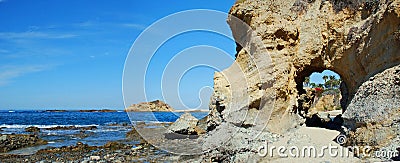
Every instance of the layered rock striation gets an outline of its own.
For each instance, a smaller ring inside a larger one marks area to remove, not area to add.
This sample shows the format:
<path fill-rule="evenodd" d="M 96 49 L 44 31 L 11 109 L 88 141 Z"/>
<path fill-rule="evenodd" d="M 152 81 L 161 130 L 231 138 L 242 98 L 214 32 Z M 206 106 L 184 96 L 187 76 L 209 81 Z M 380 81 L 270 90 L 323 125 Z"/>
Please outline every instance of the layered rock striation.
<path fill-rule="evenodd" d="M 277 133 L 283 133 L 299 124 L 302 118 L 301 113 L 298 109 L 298 97 L 305 92 L 302 85 L 304 78 L 315 72 L 321 72 L 325 70 L 331 70 L 338 73 L 343 81 L 341 88 L 342 96 L 341 104 L 344 109 L 352 102 L 359 87 L 372 76 L 387 69 L 400 64 L 400 41 L 398 37 L 400 30 L 400 0 L 380 1 L 376 0 L 370 1 L 350 1 L 320 0 L 308 1 L 298 0 L 278 1 L 246 0 L 237 2 L 232 8 L 230 13 L 250 26 L 257 35 L 247 35 L 247 38 L 237 34 L 241 32 L 233 18 L 228 18 L 228 23 L 237 42 L 241 42 L 237 49 L 236 62 L 228 69 L 214 75 L 214 93 L 210 102 L 211 114 L 208 121 L 210 130 L 225 122 L 233 124 L 239 127 L 257 125 L 248 117 L 237 120 L 231 116 L 232 110 L 238 111 L 245 107 L 246 113 L 257 115 L 261 110 L 271 110 L 271 115 L 268 122 L 268 130 Z M 263 106 L 262 97 L 274 90 L 275 101 L 272 106 Z M 257 64 L 257 59 L 266 56 L 271 58 L 273 64 Z M 264 80 L 256 74 L 266 74 L 274 79 L 274 84 L 267 83 L 271 80 Z M 262 40 L 263 47 L 255 46 L 251 40 L 256 37 Z M 239 91 L 232 86 L 237 83 L 247 83 L 242 85 L 246 87 Z M 236 71 L 245 75 L 241 78 L 233 77 Z M 235 104 L 238 99 L 244 101 L 239 105 Z M 248 93 L 245 95 L 237 95 L 240 91 Z"/>
<path fill-rule="evenodd" d="M 345 1 L 333 0 L 289 0 L 285 1 L 241 0 L 232 7 L 227 21 L 230 26 L 237 45 L 236 59 L 232 66 L 221 72 L 216 72 L 214 76 L 214 92 L 211 98 L 207 134 L 203 149 L 211 149 L 210 153 L 205 156 L 213 161 L 242 161 L 254 159 L 255 151 L 262 143 L 275 141 L 281 136 L 285 135 L 304 122 L 308 111 L 301 97 L 308 96 L 303 88 L 303 81 L 314 72 L 321 72 L 325 70 L 331 70 L 339 74 L 343 81 L 340 86 L 341 95 L 340 105 L 344 114 L 345 124 L 350 130 L 346 132 L 350 145 L 369 145 L 377 149 L 397 141 L 400 145 L 398 126 L 399 93 L 397 76 L 399 72 L 396 66 L 400 65 L 400 0 Z M 399 145 L 388 145 L 396 150 Z M 218 143 L 225 144 L 218 147 Z"/>

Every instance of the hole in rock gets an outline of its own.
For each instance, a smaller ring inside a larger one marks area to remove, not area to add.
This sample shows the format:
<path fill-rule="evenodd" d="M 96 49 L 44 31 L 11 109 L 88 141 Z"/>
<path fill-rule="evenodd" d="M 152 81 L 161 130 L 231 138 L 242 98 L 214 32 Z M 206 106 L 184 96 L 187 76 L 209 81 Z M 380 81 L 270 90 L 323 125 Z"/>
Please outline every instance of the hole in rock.
<path fill-rule="evenodd" d="M 330 70 L 326 70 L 322 71 L 310 71 L 300 79 L 296 80 L 299 93 L 297 109 L 298 113 L 306 119 L 305 124 L 309 127 L 318 127 L 330 129 L 335 130 L 341 130 L 341 127 L 343 124 L 342 114 L 344 109 L 342 109 L 343 104 L 341 104 L 347 97 L 347 89 L 340 76 L 340 75 Z"/>

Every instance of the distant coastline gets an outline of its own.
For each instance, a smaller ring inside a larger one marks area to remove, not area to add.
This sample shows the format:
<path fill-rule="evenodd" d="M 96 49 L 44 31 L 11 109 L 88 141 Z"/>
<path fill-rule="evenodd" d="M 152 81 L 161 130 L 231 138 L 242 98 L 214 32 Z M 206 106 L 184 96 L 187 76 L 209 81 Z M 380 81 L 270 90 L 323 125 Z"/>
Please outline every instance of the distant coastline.
<path fill-rule="evenodd" d="M 120 110 L 106 109 L 98 109 L 82 110 L 84 109 L 78 110 L 66 110 L 62 109 L 62 110 L 53 109 L 51 110 L 43 110 L 46 112 L 119 112 L 124 110 Z"/>

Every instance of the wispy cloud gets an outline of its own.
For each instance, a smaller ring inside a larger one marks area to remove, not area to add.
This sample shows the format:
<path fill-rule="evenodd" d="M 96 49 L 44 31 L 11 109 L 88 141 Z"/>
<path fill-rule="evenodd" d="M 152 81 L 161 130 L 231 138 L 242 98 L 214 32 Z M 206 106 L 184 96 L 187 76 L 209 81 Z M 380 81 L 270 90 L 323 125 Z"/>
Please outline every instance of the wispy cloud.
<path fill-rule="evenodd" d="M 8 84 L 12 82 L 13 80 L 13 79 L 17 78 L 26 74 L 42 71 L 43 71 L 49 68 L 49 66 L 37 65 L 27 65 L 29 66 L 23 65 L 25 66 L 4 66 L 0 67 L 0 86 L 3 86 Z"/>
<path fill-rule="evenodd" d="M 86 22 L 77 23 L 72 25 L 72 26 L 80 28 L 92 28 L 101 27 L 101 29 L 108 28 L 128 28 L 140 30 L 144 30 L 147 26 L 142 24 L 136 23 L 120 23 L 106 22 L 88 21 L 84 21 Z"/>
<path fill-rule="evenodd" d="M 86 21 L 84 22 L 73 24 L 73 26 L 82 27 L 88 27 L 96 25 L 98 23 L 91 21 Z"/>
<path fill-rule="evenodd" d="M 0 35 L 0 39 L 61 39 L 77 37 L 79 35 L 71 34 L 66 34 L 54 33 L 36 32 L 1 32 Z"/>
<path fill-rule="evenodd" d="M 123 27 L 132 28 L 140 30 L 143 30 L 147 27 L 145 25 L 133 23 L 125 23 L 120 25 Z"/>

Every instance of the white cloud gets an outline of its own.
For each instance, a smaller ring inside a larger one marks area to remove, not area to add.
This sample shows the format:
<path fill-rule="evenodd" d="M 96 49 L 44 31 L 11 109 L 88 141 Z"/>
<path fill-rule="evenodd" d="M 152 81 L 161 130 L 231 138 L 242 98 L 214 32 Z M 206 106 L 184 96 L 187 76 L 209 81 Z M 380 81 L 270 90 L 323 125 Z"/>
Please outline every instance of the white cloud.
<path fill-rule="evenodd" d="M 40 72 L 38 71 L 43 71 L 49 68 L 49 66 L 37 65 L 30 65 L 26 66 L 4 66 L 0 67 L 0 86 L 3 86 L 9 84 L 14 79 L 29 73 Z"/>
<path fill-rule="evenodd" d="M 1 32 L 0 35 L 0 39 L 59 39 L 72 38 L 77 36 L 78 35 L 70 34 L 61 34 L 53 33 L 35 32 Z"/>
<path fill-rule="evenodd" d="M 80 27 L 88 27 L 96 25 L 96 23 L 92 21 L 87 21 L 83 22 L 74 24 L 75 26 Z"/>
<path fill-rule="evenodd" d="M 147 27 L 146 26 L 141 24 L 131 23 L 125 23 L 120 25 L 124 26 L 122 27 L 135 28 L 133 29 L 143 30 Z"/>
<path fill-rule="evenodd" d="M 117 27 L 130 28 L 140 30 L 144 30 L 147 26 L 141 24 L 135 23 L 120 23 L 104 22 L 87 21 L 85 22 L 78 23 L 73 25 L 80 28 L 99 27 Z"/>

